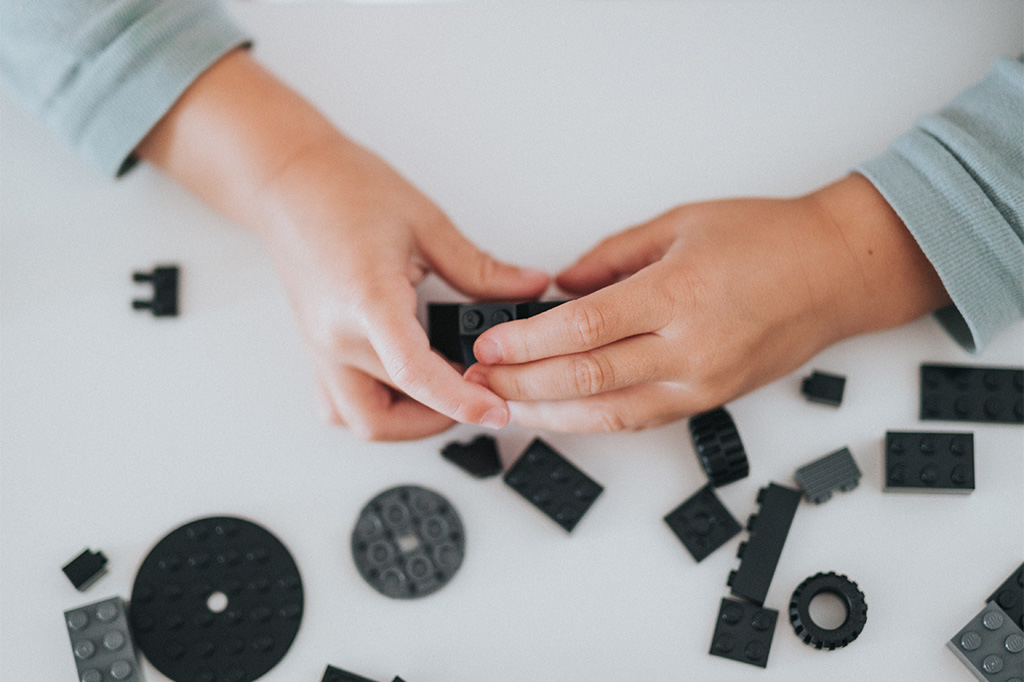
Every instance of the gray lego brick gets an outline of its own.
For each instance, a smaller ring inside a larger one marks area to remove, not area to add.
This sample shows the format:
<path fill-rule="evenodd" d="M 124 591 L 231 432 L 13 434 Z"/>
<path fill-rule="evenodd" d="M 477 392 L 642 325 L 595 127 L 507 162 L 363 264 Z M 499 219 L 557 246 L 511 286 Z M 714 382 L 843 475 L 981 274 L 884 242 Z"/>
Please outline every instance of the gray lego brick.
<path fill-rule="evenodd" d="M 115 597 L 64 612 L 64 616 L 71 643 L 80 682 L 143 682 L 144 678 L 139 659 L 132 641 L 128 624 L 126 605 L 122 599 Z"/>
<path fill-rule="evenodd" d="M 987 682 L 1020 682 L 1024 677 L 1024 633 L 996 604 L 990 603 L 948 642 L 947 646 L 980 681 Z"/>
<path fill-rule="evenodd" d="M 862 475 L 848 448 L 843 448 L 799 468 L 795 473 L 796 480 L 808 500 L 816 504 L 820 504 L 830 499 L 834 490 L 849 491 L 856 488 Z"/>

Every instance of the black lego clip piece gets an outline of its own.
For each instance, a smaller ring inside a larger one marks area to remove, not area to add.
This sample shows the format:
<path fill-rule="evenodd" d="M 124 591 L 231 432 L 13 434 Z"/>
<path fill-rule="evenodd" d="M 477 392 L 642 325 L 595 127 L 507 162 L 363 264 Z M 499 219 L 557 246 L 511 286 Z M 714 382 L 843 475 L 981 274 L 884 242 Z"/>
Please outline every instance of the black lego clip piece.
<path fill-rule="evenodd" d="M 84 592 L 106 573 L 107 557 L 101 552 L 93 552 L 88 548 L 61 569 L 77 590 Z"/>
<path fill-rule="evenodd" d="M 153 296 L 150 300 L 136 299 L 131 302 L 134 310 L 150 310 L 155 317 L 178 316 L 179 266 L 157 266 L 151 273 L 141 272 L 133 272 L 133 281 L 139 283 L 151 282 L 153 286 Z"/>

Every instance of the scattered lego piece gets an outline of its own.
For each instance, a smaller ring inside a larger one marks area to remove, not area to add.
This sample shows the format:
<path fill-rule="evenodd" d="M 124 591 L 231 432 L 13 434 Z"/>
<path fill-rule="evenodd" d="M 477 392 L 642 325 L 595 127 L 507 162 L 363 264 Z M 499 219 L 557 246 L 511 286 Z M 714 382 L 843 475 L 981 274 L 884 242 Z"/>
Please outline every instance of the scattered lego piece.
<path fill-rule="evenodd" d="M 502 472 L 502 468 L 495 438 L 487 435 L 480 435 L 468 444 L 461 443 L 454 441 L 445 445 L 441 452 L 443 457 L 476 478 L 484 478 L 494 476 Z"/>
<path fill-rule="evenodd" d="M 713 486 L 720 487 L 743 478 L 749 474 L 749 462 L 733 419 L 723 407 L 694 416 L 689 421 L 689 427 L 694 446 L 699 459 Z"/>
<path fill-rule="evenodd" d="M 400 486 L 380 493 L 364 507 L 353 531 L 351 541 L 352 554 L 357 568 L 366 582 L 383 595 L 398 599 L 408 599 L 424 597 L 437 591 L 449 582 L 461 566 L 465 552 L 465 535 L 460 517 L 449 501 L 437 493 L 417 486 Z"/>
<path fill-rule="evenodd" d="M 1024 564 L 1022 564 L 986 601 L 996 603 L 1018 626 L 1024 629 Z"/>
<path fill-rule="evenodd" d="M 151 282 L 153 286 L 153 297 L 149 300 L 139 299 L 133 300 L 132 307 L 136 310 L 150 310 L 155 317 L 172 316 L 178 316 L 178 310 L 179 266 L 157 266 L 151 273 L 141 272 L 133 272 L 133 281 L 138 283 Z"/>
<path fill-rule="evenodd" d="M 707 484 L 665 517 L 665 521 L 697 562 L 701 561 L 740 532 L 741 528 L 737 522 L 716 496 L 711 485 Z"/>
<path fill-rule="evenodd" d="M 144 678 L 141 664 L 130 634 L 125 602 L 120 598 L 115 597 L 64 612 L 64 616 L 78 672 L 78 679 L 82 682 L 143 682 Z"/>
<path fill-rule="evenodd" d="M 797 635 L 804 643 L 819 649 L 833 650 L 844 647 L 856 639 L 863 630 L 867 619 L 867 607 L 864 595 L 859 589 L 856 583 L 843 576 L 830 571 L 829 573 L 819 573 L 804 580 L 794 591 L 789 604 L 789 619 Z M 841 600 L 846 610 L 846 616 L 842 624 L 835 628 L 826 629 L 814 622 L 810 613 L 811 602 L 820 594 L 832 594 Z"/>
<path fill-rule="evenodd" d="M 839 407 L 843 398 L 846 380 L 844 376 L 827 373 L 814 370 L 812 375 L 803 379 L 801 390 L 808 401 Z"/>
<path fill-rule="evenodd" d="M 921 390 L 920 419 L 925 420 L 962 421 L 987 423 L 1024 424 L 1024 368 L 1000 368 L 984 366 L 964 366 L 933 364 L 921 364 Z"/>
<path fill-rule="evenodd" d="M 796 470 L 795 475 L 798 484 L 809 501 L 815 504 L 820 504 L 829 500 L 836 489 L 847 492 L 856 488 L 862 475 L 849 449 L 845 447 L 816 460 Z"/>
<path fill-rule="evenodd" d="M 99 578 L 106 574 L 107 557 L 101 552 L 93 552 L 88 548 L 65 566 L 61 569 L 77 590 L 83 592 L 93 585 Z"/>
<path fill-rule="evenodd" d="M 935 492 L 970 493 L 975 489 L 973 433 L 909 432 L 887 432 L 885 454 L 885 485 L 883 490 L 887 492 Z"/>
<path fill-rule="evenodd" d="M 131 599 L 130 622 L 136 645 L 164 676 L 179 681 L 253 682 L 275 666 L 285 655 L 298 632 L 303 612 L 303 586 L 292 555 L 273 534 L 252 522 L 230 517 L 213 517 L 193 521 L 169 533 L 147 554 L 136 576 Z"/>
<path fill-rule="evenodd" d="M 353 673 L 328 665 L 321 682 L 374 682 L 367 678 L 359 676 Z"/>
<path fill-rule="evenodd" d="M 427 328 L 430 345 L 452 362 L 461 363 L 467 367 L 477 362 L 472 349 L 476 338 L 488 329 L 504 322 L 529 318 L 559 305 L 565 301 L 546 302 L 467 304 L 445 303 L 428 303 L 428 321 Z"/>
<path fill-rule="evenodd" d="M 536 437 L 503 477 L 506 483 L 567 531 L 571 532 L 596 499 L 603 491 L 603 487 L 591 479 L 541 439 Z"/>
<path fill-rule="evenodd" d="M 770 650 L 778 615 L 777 611 L 745 603 L 740 601 L 723 597 L 709 654 L 765 668 Z"/>
<path fill-rule="evenodd" d="M 740 544 L 737 555 L 741 562 L 738 569 L 730 572 L 727 582 L 732 595 L 746 599 L 758 605 L 763 605 L 765 599 L 801 496 L 799 491 L 772 483 L 758 492 L 757 502 L 760 506 L 759 513 L 750 516 L 746 526 L 750 534 L 748 540 Z"/>
<path fill-rule="evenodd" d="M 947 646 L 980 681 L 987 682 L 1015 682 L 1024 678 L 1024 632 L 995 604 L 990 603 L 948 642 Z"/>

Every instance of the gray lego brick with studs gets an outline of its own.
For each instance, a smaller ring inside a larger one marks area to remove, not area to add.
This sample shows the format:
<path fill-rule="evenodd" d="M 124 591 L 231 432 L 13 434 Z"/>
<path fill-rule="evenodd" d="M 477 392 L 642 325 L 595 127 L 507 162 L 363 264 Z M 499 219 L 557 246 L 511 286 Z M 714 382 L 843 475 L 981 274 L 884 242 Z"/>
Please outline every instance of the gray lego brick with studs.
<path fill-rule="evenodd" d="M 116 597 L 64 612 L 64 616 L 71 643 L 80 682 L 143 682 L 144 678 L 139 659 L 130 636 L 125 601 Z"/>
<path fill-rule="evenodd" d="M 1024 677 L 1024 633 L 997 605 L 990 603 L 947 643 L 948 647 L 978 679 L 984 682 L 1020 682 Z"/>

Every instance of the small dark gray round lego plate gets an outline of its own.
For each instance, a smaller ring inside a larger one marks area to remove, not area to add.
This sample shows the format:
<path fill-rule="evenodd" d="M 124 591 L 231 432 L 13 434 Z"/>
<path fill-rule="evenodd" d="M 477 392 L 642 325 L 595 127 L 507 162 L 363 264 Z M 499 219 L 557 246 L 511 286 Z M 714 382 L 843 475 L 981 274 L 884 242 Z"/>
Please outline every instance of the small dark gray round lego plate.
<path fill-rule="evenodd" d="M 353 531 L 351 545 L 354 562 L 361 575 L 372 587 L 385 596 L 400 599 L 418 598 L 432 594 L 448 583 L 461 566 L 465 552 L 465 536 L 461 520 L 451 503 L 438 493 L 420 487 L 407 485 L 390 489 L 379 494 L 364 507 Z"/>
<path fill-rule="evenodd" d="M 249 521 L 230 517 L 211 517 L 190 522 L 162 538 L 144 560 L 135 578 L 129 612 L 131 629 L 136 645 L 159 671 L 175 682 L 252 682 L 274 667 L 287 653 L 300 627 L 304 602 L 303 587 L 296 564 L 285 546 L 269 531 Z"/>

